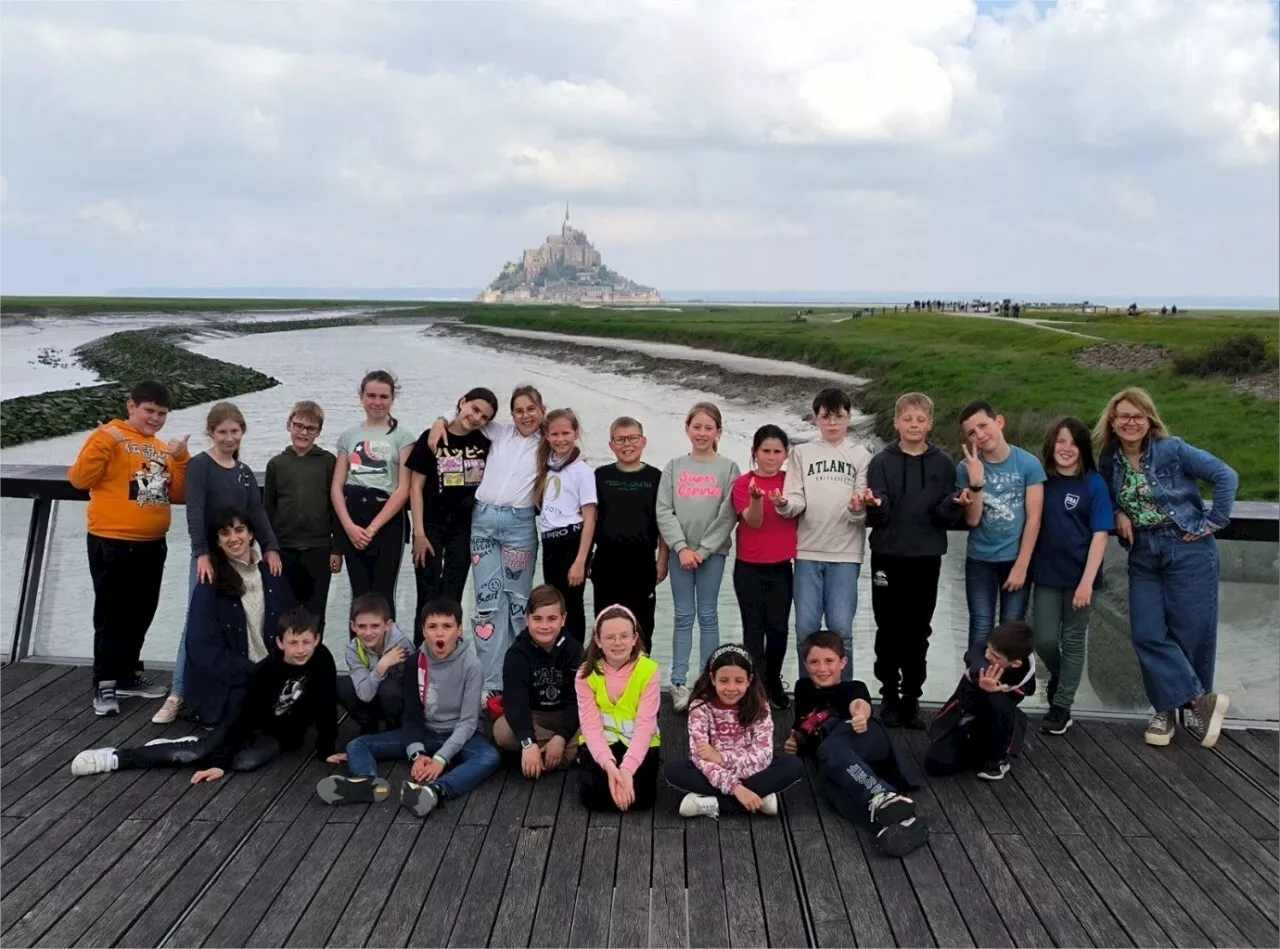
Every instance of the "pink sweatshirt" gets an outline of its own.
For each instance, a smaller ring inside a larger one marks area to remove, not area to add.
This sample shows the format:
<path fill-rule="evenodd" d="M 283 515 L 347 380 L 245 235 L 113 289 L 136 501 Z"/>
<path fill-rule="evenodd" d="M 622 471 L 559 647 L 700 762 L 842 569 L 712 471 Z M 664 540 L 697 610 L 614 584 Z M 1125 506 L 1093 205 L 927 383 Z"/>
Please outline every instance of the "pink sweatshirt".
<path fill-rule="evenodd" d="M 688 718 L 688 734 L 691 759 L 715 788 L 729 796 L 743 779 L 760 772 L 771 764 L 773 756 L 773 725 L 771 716 L 767 713 L 751 725 L 744 726 L 739 723 L 737 709 L 699 701 L 690 707 Z M 698 745 L 705 740 L 726 759 L 723 765 L 703 760 L 698 756 Z"/>
<path fill-rule="evenodd" d="M 656 672 L 650 679 L 641 696 L 633 738 L 619 768 L 634 775 L 648 752 L 650 743 L 657 729 L 660 701 L 660 677 Z M 593 690 L 584 677 L 575 675 L 575 687 L 578 703 L 580 726 L 586 745 L 592 756 L 603 768 L 615 758 L 606 741 L 600 712 Z M 603 660 L 600 665 L 604 675 L 607 693 L 615 703 L 625 690 L 635 665 L 634 660 L 617 670 Z"/>

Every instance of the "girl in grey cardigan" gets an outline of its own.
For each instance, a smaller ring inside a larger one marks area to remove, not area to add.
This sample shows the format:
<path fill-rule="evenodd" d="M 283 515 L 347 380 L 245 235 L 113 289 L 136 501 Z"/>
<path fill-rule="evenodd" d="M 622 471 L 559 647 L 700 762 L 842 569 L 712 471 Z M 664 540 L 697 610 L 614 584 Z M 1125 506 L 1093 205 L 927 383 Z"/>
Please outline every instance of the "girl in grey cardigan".
<path fill-rule="evenodd" d="M 671 695 L 676 711 L 686 710 L 690 693 L 686 687 L 694 618 L 698 619 L 701 669 L 719 643 L 717 602 L 736 517 L 732 505 L 732 485 L 741 473 L 737 465 L 717 453 L 718 439 L 722 431 L 722 417 L 718 407 L 708 401 L 695 404 L 686 416 L 686 432 L 692 447 L 691 453 L 669 460 L 662 473 L 656 508 L 657 525 L 669 548 L 669 572 L 674 608 L 673 656 L 671 667 Z"/>

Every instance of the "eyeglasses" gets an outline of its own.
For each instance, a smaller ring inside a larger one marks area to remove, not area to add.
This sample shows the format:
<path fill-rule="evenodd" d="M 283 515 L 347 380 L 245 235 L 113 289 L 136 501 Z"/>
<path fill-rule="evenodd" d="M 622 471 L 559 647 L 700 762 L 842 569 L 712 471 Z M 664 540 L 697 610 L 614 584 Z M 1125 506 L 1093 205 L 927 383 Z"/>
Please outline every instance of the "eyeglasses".
<path fill-rule="evenodd" d="M 1126 425 L 1136 425 L 1147 421 L 1147 416 L 1140 414 L 1118 414 L 1114 416 L 1114 420 L 1117 424 Z"/>
<path fill-rule="evenodd" d="M 320 426 L 314 425 L 310 425 L 295 421 L 290 423 L 293 430 L 301 434 L 309 434 L 311 435 L 318 434 L 320 430 Z"/>
<path fill-rule="evenodd" d="M 642 435 L 626 435 L 624 436 L 615 436 L 611 438 L 612 444 L 620 446 L 631 446 L 638 445 L 643 437 Z"/>

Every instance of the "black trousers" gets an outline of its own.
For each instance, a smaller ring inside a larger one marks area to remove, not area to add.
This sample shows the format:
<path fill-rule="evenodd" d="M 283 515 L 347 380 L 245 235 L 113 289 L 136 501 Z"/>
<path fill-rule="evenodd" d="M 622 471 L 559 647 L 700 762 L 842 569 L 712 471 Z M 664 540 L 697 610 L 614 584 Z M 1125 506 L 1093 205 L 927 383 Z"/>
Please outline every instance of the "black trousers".
<path fill-rule="evenodd" d="M 769 564 L 755 564 L 736 560 L 734 566 L 733 581 L 742 619 L 744 643 L 763 665 L 766 683 L 776 684 L 781 682 L 781 670 L 789 642 L 789 627 L 793 598 L 793 572 L 791 561 Z"/>
<path fill-rule="evenodd" d="M 881 684 L 881 694 L 887 698 L 920 699 L 926 677 L 926 658 L 938 588 L 941 557 L 893 557 L 873 552 L 871 556 L 873 611 L 876 625 L 874 674 Z"/>
<path fill-rule="evenodd" d="M 693 761 L 686 759 L 668 762 L 664 767 L 664 777 L 670 786 L 686 793 L 717 797 L 722 811 L 743 811 L 736 798 L 724 794 L 714 787 Z M 740 783 L 761 797 L 779 793 L 799 782 L 804 776 L 804 764 L 796 755 L 775 755 L 775 759 L 762 771 L 743 779 Z"/>
<path fill-rule="evenodd" d="M 817 752 L 819 784 L 829 804 L 842 816 L 864 826 L 869 824 L 869 804 L 875 794 L 893 790 L 892 786 L 880 777 L 877 768 L 883 769 L 893 756 L 892 744 L 887 731 L 879 721 L 871 719 L 864 733 L 855 733 L 847 722 L 835 725 L 821 743 Z"/>
<path fill-rule="evenodd" d="M 141 666 L 139 659 L 144 640 L 157 608 L 167 551 L 167 540 L 131 541 L 106 538 L 87 534 L 88 563 L 94 592 L 93 622 L 94 626 L 94 685 L 103 681 L 128 682 Z"/>
<path fill-rule="evenodd" d="M 929 746 L 925 760 L 925 770 L 929 775 L 941 776 L 982 767 L 988 763 L 1017 755 L 1025 738 L 1028 720 L 1019 707 L 1020 698 L 1005 692 L 989 693 L 966 683 L 954 698 L 960 702 L 963 710 L 962 724 L 935 738 Z"/>
<path fill-rule="evenodd" d="M 172 742 L 116 750 L 119 769 L 170 767 L 184 767 L 209 764 L 211 755 L 224 742 L 226 731 L 225 726 L 199 736 L 191 736 Z M 235 771 L 250 771 L 263 766 L 278 756 L 282 750 L 278 740 L 268 735 L 259 735 L 251 742 L 235 750 L 229 762 L 229 769 Z"/>
<path fill-rule="evenodd" d="M 451 508 L 437 519 L 425 518 L 424 528 L 435 555 L 429 555 L 424 566 L 415 566 L 416 601 L 414 639 L 415 645 L 421 645 L 423 639 L 422 626 L 424 618 L 422 614 L 426 603 L 432 598 L 443 596 L 461 603 L 470 567 L 470 550 L 472 509 L 468 507 Z"/>
<path fill-rule="evenodd" d="M 344 558 L 353 599 L 369 592 L 378 592 L 388 600 L 393 620 L 396 614 L 395 589 L 404 549 L 404 519 L 402 511 L 382 527 L 365 550 L 359 550 L 345 540 Z M 385 492 L 348 485 L 343 489 L 349 516 L 358 526 L 367 527 L 379 513 L 389 497 Z"/>
<path fill-rule="evenodd" d="M 332 574 L 330 568 L 330 549 L 326 547 L 280 549 L 284 574 L 296 604 L 303 606 L 319 619 L 319 631 L 323 633 L 327 601 Z"/>
<path fill-rule="evenodd" d="M 580 781 L 579 788 L 580 802 L 589 810 L 618 812 L 609 789 L 608 775 L 588 751 L 578 755 Z M 633 778 L 635 800 L 631 810 L 646 810 L 653 808 L 657 793 L 657 782 L 661 767 L 660 748 L 651 746 Z M 617 742 L 610 746 L 616 763 L 620 765 L 628 749 L 623 743 Z"/>
<path fill-rule="evenodd" d="M 582 525 L 574 526 L 544 533 L 541 537 L 543 578 L 544 582 L 553 586 L 562 594 L 566 603 L 566 617 L 565 632 L 580 643 L 585 642 L 585 583 L 571 587 L 568 582 L 569 571 L 579 552 L 582 536 Z"/>
<path fill-rule="evenodd" d="M 349 676 L 338 675 L 336 684 L 338 701 L 365 734 L 393 730 L 400 727 L 403 714 L 404 702 L 401 672 L 388 675 L 383 679 L 373 699 L 367 703 L 359 699 Z"/>
<path fill-rule="evenodd" d="M 621 554 L 597 547 L 591 566 L 591 576 L 594 608 L 596 615 L 608 606 L 618 604 L 625 606 L 632 611 L 640 625 L 641 636 L 646 652 L 651 652 L 656 605 L 656 551 L 649 551 Z"/>

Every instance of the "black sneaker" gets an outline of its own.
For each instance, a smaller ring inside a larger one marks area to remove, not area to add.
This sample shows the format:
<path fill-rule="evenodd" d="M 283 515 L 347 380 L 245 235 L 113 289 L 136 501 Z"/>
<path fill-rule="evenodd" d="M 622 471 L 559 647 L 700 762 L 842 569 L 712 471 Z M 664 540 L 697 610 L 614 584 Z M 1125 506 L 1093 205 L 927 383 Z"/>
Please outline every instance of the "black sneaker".
<path fill-rule="evenodd" d="M 425 818 L 438 806 L 451 796 L 437 781 L 426 784 L 420 784 L 407 780 L 402 783 L 400 793 L 400 805 L 419 817 Z"/>
<path fill-rule="evenodd" d="M 977 777 L 984 780 L 994 781 L 1001 780 L 1008 773 L 1011 768 L 1010 760 L 1006 758 L 990 762 L 982 767 L 977 773 Z"/>
<path fill-rule="evenodd" d="M 369 803 L 378 803 L 386 800 L 390 793 L 390 787 L 387 781 L 379 777 L 369 778 L 365 777 L 351 778 L 340 775 L 332 775 L 320 780 L 316 786 L 317 795 L 325 802 L 334 805 Z"/>
<path fill-rule="evenodd" d="M 93 704 L 95 715 L 100 717 L 118 715 L 120 710 L 115 681 L 111 680 L 105 680 L 98 683 L 94 693 Z"/>
<path fill-rule="evenodd" d="M 900 722 L 902 727 L 912 730 L 924 730 L 926 726 L 920 715 L 918 701 L 912 698 L 902 700 L 900 708 Z"/>
<path fill-rule="evenodd" d="M 767 687 L 767 691 L 768 697 L 773 707 L 779 710 L 785 710 L 791 707 L 791 702 L 787 692 L 787 685 L 780 678 L 772 680 Z"/>
<path fill-rule="evenodd" d="M 891 792 L 880 792 L 873 796 L 868 806 L 870 819 L 874 825 L 887 826 L 898 824 L 915 817 L 916 811 L 913 800 L 903 795 Z"/>
<path fill-rule="evenodd" d="M 167 695 L 168 691 L 167 687 L 158 684 L 141 672 L 136 672 L 131 680 L 119 682 L 116 688 L 117 697 L 137 697 L 150 699 L 163 698 Z"/>
<path fill-rule="evenodd" d="M 1063 707 L 1054 705 L 1047 712 L 1042 722 L 1041 731 L 1046 734 L 1055 735 L 1063 735 L 1073 723 L 1069 710 Z"/>
<path fill-rule="evenodd" d="M 889 857 L 904 857 L 920 847 L 927 841 L 928 833 L 927 826 L 922 818 L 913 817 L 894 825 L 882 828 L 875 836 L 875 846 Z"/>
<path fill-rule="evenodd" d="M 896 696 L 886 695 L 882 698 L 879 715 L 881 722 L 886 728 L 897 728 L 902 724 L 901 709 L 901 702 Z"/>

